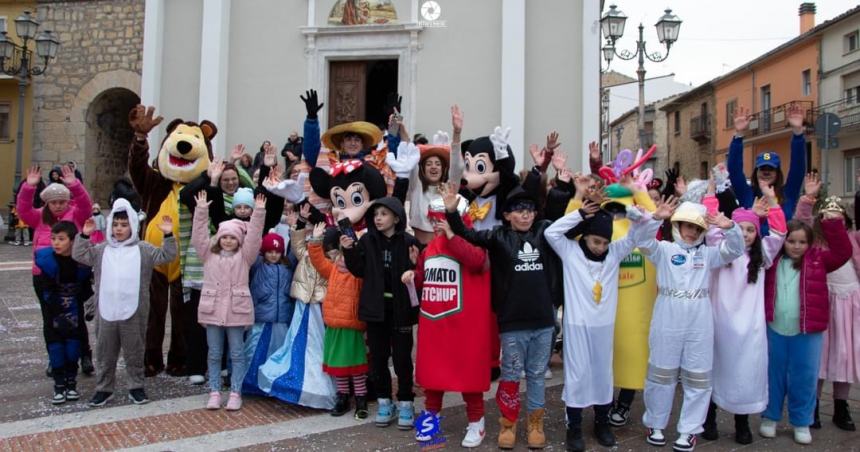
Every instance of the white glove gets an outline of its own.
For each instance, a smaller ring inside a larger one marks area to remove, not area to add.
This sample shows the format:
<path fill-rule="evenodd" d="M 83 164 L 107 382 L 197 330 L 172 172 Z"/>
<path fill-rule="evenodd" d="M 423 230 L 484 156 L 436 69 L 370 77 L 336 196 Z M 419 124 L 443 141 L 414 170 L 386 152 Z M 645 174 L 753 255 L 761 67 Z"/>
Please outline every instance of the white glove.
<path fill-rule="evenodd" d="M 501 126 L 496 126 L 493 132 L 489 137 L 494 147 L 495 159 L 498 161 L 509 157 L 507 149 L 511 128 L 507 126 L 504 130 Z"/>
<path fill-rule="evenodd" d="M 283 198 L 287 201 L 295 204 L 303 201 L 305 197 L 304 188 L 305 182 L 307 179 L 307 173 L 301 172 L 298 176 L 297 180 L 288 179 L 280 182 L 276 185 L 272 186 L 267 186 L 264 182 L 264 186 L 273 194 Z"/>
<path fill-rule="evenodd" d="M 420 159 L 420 151 L 414 144 L 402 141 L 398 147 L 398 151 L 396 157 L 392 152 L 386 153 L 386 162 L 391 169 L 395 173 L 398 178 L 409 178 L 412 171 L 418 164 Z"/>
<path fill-rule="evenodd" d="M 641 221 L 645 217 L 645 213 L 637 207 L 629 204 L 626 208 L 626 217 L 632 222 L 637 223 Z"/>
<path fill-rule="evenodd" d="M 433 136 L 432 143 L 433 145 L 450 146 L 451 142 L 450 137 L 447 132 L 441 130 L 436 132 Z"/>

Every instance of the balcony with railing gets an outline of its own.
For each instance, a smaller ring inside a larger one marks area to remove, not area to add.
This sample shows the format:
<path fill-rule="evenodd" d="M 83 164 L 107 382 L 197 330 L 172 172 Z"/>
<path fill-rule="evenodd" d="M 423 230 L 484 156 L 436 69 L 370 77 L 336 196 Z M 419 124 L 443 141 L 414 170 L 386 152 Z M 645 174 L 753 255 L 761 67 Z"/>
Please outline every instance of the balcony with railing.
<path fill-rule="evenodd" d="M 754 113 L 749 126 L 748 137 L 755 137 L 773 134 L 790 130 L 788 122 L 788 111 L 790 106 L 794 104 L 802 108 L 805 113 L 804 124 L 808 127 L 812 127 L 815 117 L 813 101 L 792 101 L 766 110 Z"/>
<path fill-rule="evenodd" d="M 693 118 L 690 121 L 690 138 L 696 141 L 700 144 L 708 143 L 711 138 L 711 133 L 712 115 L 708 114 L 704 114 Z"/>

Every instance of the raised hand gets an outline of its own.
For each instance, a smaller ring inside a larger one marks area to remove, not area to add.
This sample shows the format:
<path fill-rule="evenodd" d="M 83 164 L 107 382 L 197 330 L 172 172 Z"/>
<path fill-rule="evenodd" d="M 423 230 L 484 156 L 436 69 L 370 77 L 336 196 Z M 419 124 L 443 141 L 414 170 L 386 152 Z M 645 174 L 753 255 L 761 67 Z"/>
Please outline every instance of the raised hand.
<path fill-rule="evenodd" d="M 279 185 L 281 181 L 281 178 L 277 170 L 277 166 L 273 167 L 266 179 L 265 179 L 263 184 L 266 189 L 271 189 Z"/>
<path fill-rule="evenodd" d="M 41 180 L 41 170 L 38 164 L 30 167 L 27 173 L 26 179 L 26 183 L 32 186 L 37 186 Z"/>
<path fill-rule="evenodd" d="M 311 89 L 307 91 L 304 96 L 300 96 L 300 98 L 305 104 L 307 114 L 307 118 L 312 119 L 316 119 L 319 111 L 324 105 L 319 103 L 317 94 L 316 90 Z"/>
<path fill-rule="evenodd" d="M 207 194 L 205 190 L 199 190 L 195 197 L 195 201 L 197 206 L 202 206 L 208 208 L 211 203 L 212 202 L 207 199 Z"/>
<path fill-rule="evenodd" d="M 664 220 L 669 219 L 677 208 L 680 203 L 679 198 L 672 196 L 668 196 L 658 201 L 656 205 L 656 209 L 651 218 L 658 220 Z"/>
<path fill-rule="evenodd" d="M 173 221 L 171 217 L 167 215 L 163 215 L 161 220 L 162 220 L 158 227 L 160 231 L 164 234 L 169 234 L 173 232 Z"/>
<path fill-rule="evenodd" d="M 547 148 L 540 149 L 535 143 L 529 146 L 529 151 L 533 159 L 535 165 L 543 168 L 544 164 L 547 159 Z"/>
<path fill-rule="evenodd" d="M 733 120 L 736 134 L 741 135 L 748 127 L 752 119 L 749 108 L 738 106 L 735 111 Z"/>
<path fill-rule="evenodd" d="M 805 176 L 804 183 L 804 190 L 805 194 L 810 196 L 814 198 L 818 196 L 822 183 L 818 174 L 819 173 L 810 172 Z"/>
<path fill-rule="evenodd" d="M 713 176 L 712 176 L 708 179 L 708 183 L 706 193 L 710 195 L 712 195 L 716 193 L 716 184 L 715 180 Z"/>
<path fill-rule="evenodd" d="M 61 170 L 62 175 L 61 178 L 64 184 L 68 186 L 76 182 L 77 180 L 73 169 L 67 165 L 62 165 Z"/>
<path fill-rule="evenodd" d="M 770 206 L 769 200 L 765 197 L 756 198 L 751 210 L 759 217 L 763 218 L 767 217 L 769 212 Z"/>
<path fill-rule="evenodd" d="M 489 138 L 493 145 L 496 160 L 500 160 L 509 157 L 508 150 L 507 151 L 511 131 L 510 127 L 503 128 L 500 126 L 496 126 L 493 132 L 489 137 Z"/>
<path fill-rule="evenodd" d="M 775 200 L 776 198 L 775 188 L 770 184 L 759 181 L 759 188 L 761 192 L 765 197 L 770 199 Z M 820 187 L 820 182 L 819 185 Z"/>
<path fill-rule="evenodd" d="M 463 123 L 463 115 L 461 110 L 459 106 L 456 104 L 451 107 L 452 130 L 455 135 L 462 133 Z"/>
<path fill-rule="evenodd" d="M 254 208 L 257 209 L 265 209 L 266 205 L 266 196 L 261 193 L 256 195 L 254 204 Z"/>
<path fill-rule="evenodd" d="M 242 144 L 236 144 L 232 149 L 230 154 L 230 158 L 231 162 L 234 162 L 240 159 L 245 152 L 245 146 Z"/>
<path fill-rule="evenodd" d="M 210 179 L 210 183 L 212 186 L 216 186 L 219 180 L 224 168 L 225 164 L 220 157 L 215 157 L 210 163 L 207 169 L 207 175 Z"/>
<path fill-rule="evenodd" d="M 310 215 L 311 211 L 310 209 L 311 207 L 310 203 L 304 203 L 300 208 L 299 215 L 302 220 L 306 222 L 308 219 Z"/>
<path fill-rule="evenodd" d="M 409 258 L 413 265 L 416 265 L 419 257 L 420 251 L 417 246 L 413 245 L 409 247 Z"/>
<path fill-rule="evenodd" d="M 436 227 L 442 230 L 448 239 L 452 239 L 455 235 L 450 225 L 446 219 L 441 219 L 436 221 Z"/>
<path fill-rule="evenodd" d="M 92 218 L 88 218 L 84 223 L 82 227 L 81 233 L 84 235 L 89 236 L 96 230 L 96 224 L 94 219 Z"/>
<path fill-rule="evenodd" d="M 420 150 L 415 146 L 410 144 L 405 146 L 398 152 L 396 156 L 392 152 L 386 153 L 386 162 L 398 178 L 409 178 L 412 171 L 418 164 L 420 160 Z"/>
<path fill-rule="evenodd" d="M 315 225 L 313 229 L 312 236 L 315 239 L 322 239 L 324 235 L 326 227 L 326 223 L 324 222 L 320 222 Z"/>
<path fill-rule="evenodd" d="M 546 148 L 549 152 L 553 152 L 562 144 L 558 141 L 559 135 L 557 131 L 552 131 L 547 137 L 546 144 Z"/>
<path fill-rule="evenodd" d="M 573 177 L 571 172 L 568 168 L 564 167 L 562 169 L 558 171 L 557 176 L 558 179 L 563 182 L 570 183 L 571 183 Z"/>
<path fill-rule="evenodd" d="M 588 192 L 592 182 L 591 178 L 581 173 L 578 172 L 573 175 L 573 181 L 576 193 L 580 193 L 584 196 Z"/>
<path fill-rule="evenodd" d="M 602 161 L 600 149 L 598 143 L 595 141 L 591 141 L 588 146 L 589 152 L 589 156 L 590 160 L 598 161 Z"/>
<path fill-rule="evenodd" d="M 580 210 L 583 215 L 583 218 L 589 218 L 593 216 L 600 210 L 600 205 L 588 199 L 585 199 Z"/>
<path fill-rule="evenodd" d="M 457 192 L 458 194 L 458 189 L 456 183 L 452 182 L 447 183 L 442 185 L 440 190 L 446 210 L 449 212 L 453 212 L 457 211 L 458 204 L 459 202 Z"/>
<path fill-rule="evenodd" d="M 405 285 L 410 285 L 414 284 L 414 274 L 415 274 L 413 270 L 408 270 L 402 274 L 401 278 L 401 282 Z"/>
<path fill-rule="evenodd" d="M 154 117 L 155 107 L 146 107 L 142 105 L 137 105 L 129 112 L 129 123 L 132 129 L 137 135 L 145 137 L 151 130 L 163 121 L 163 117 L 161 116 Z"/>
<path fill-rule="evenodd" d="M 685 178 L 682 176 L 677 176 L 675 184 L 675 190 L 676 196 L 680 197 L 684 195 L 687 191 L 687 184 Z"/>
<path fill-rule="evenodd" d="M 566 166 L 566 156 L 563 152 L 559 151 L 553 153 L 551 159 L 551 163 L 553 167 L 557 172 L 561 172 Z"/>
<path fill-rule="evenodd" d="M 716 214 L 708 214 L 705 219 L 708 224 L 716 226 L 723 229 L 727 229 L 732 228 L 733 224 L 732 220 L 726 217 L 721 211 Z"/>
<path fill-rule="evenodd" d="M 805 113 L 802 107 L 792 102 L 788 108 L 787 115 L 789 124 L 793 130 L 794 134 L 800 134 L 804 133 L 805 129 L 804 125 Z"/>

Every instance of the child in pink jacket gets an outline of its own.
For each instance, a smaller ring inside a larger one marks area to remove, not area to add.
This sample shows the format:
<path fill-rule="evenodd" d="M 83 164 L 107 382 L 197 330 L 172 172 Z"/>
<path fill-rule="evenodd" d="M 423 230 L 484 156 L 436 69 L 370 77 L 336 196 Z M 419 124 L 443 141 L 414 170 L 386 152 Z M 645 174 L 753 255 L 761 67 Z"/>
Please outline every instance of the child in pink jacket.
<path fill-rule="evenodd" d="M 225 333 L 227 337 L 232 364 L 231 381 L 231 392 L 225 409 L 233 411 L 241 409 L 241 385 L 246 371 L 243 340 L 244 330 L 254 324 L 254 310 L 249 287 L 249 270 L 256 259 L 261 245 L 265 216 L 265 197 L 259 194 L 255 200 L 255 207 L 249 223 L 235 219 L 222 222 L 213 238 L 209 238 L 209 204 L 205 191 L 200 191 L 196 198 L 196 209 L 193 219 L 191 242 L 203 263 L 203 282 L 198 312 L 198 322 L 206 328 L 208 348 L 208 371 L 210 395 L 206 408 L 215 410 L 221 407 L 221 384 L 220 375 Z"/>

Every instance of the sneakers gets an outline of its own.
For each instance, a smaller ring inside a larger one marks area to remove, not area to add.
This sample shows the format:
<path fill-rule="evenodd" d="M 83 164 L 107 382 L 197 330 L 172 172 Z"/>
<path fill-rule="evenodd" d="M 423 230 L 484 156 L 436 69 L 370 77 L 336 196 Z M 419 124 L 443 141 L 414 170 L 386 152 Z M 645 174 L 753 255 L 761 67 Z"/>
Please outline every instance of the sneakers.
<path fill-rule="evenodd" d="M 24 241 L 23 244 L 23 246 L 28 246 L 32 245 L 32 242 L 30 241 Z"/>
<path fill-rule="evenodd" d="M 767 438 L 776 438 L 776 432 L 777 422 L 766 418 L 762 418 L 760 426 L 759 431 L 760 436 Z"/>
<path fill-rule="evenodd" d="M 397 426 L 399 430 L 409 430 L 413 428 L 414 424 L 414 409 L 412 401 L 399 401 L 398 404 L 398 419 Z"/>
<path fill-rule="evenodd" d="M 666 439 L 661 429 L 649 429 L 649 432 L 646 438 L 646 442 L 652 446 L 661 447 L 666 445 Z"/>
<path fill-rule="evenodd" d="M 90 376 L 95 372 L 94 366 L 92 360 L 91 356 L 82 356 L 80 360 L 81 370 L 85 375 Z"/>
<path fill-rule="evenodd" d="M 350 407 L 349 404 L 349 394 L 341 393 L 337 393 L 336 396 L 335 405 L 330 412 L 331 415 L 336 417 L 341 416 L 348 412 Z"/>
<path fill-rule="evenodd" d="M 355 396 L 355 406 L 354 419 L 360 421 L 367 419 L 369 415 L 368 407 L 367 396 Z"/>
<path fill-rule="evenodd" d="M 17 240 L 9 243 L 12 245 L 15 246 L 21 246 L 22 244 L 22 242 Z"/>
<path fill-rule="evenodd" d="M 65 387 L 61 386 L 54 386 L 54 394 L 51 401 L 52 405 L 57 405 L 64 404 L 67 400 L 65 393 Z"/>
<path fill-rule="evenodd" d="M 80 399 L 80 395 L 78 391 L 77 391 L 75 387 L 68 387 L 67 385 L 67 389 L 65 391 L 65 397 L 67 401 L 76 401 Z"/>
<path fill-rule="evenodd" d="M 129 398 L 134 404 L 139 405 L 145 404 L 149 402 L 149 400 L 143 388 L 135 388 L 129 390 Z"/>
<path fill-rule="evenodd" d="M 216 391 L 209 392 L 209 398 L 206 405 L 206 410 L 217 410 L 221 408 L 221 396 L 220 392 Z"/>
<path fill-rule="evenodd" d="M 678 439 L 674 442 L 673 447 L 673 452 L 690 452 L 694 450 L 696 443 L 697 439 L 695 434 L 681 434 Z"/>
<path fill-rule="evenodd" d="M 794 427 L 794 440 L 796 443 L 806 445 L 811 444 L 812 440 L 811 433 L 809 427 L 805 426 L 806 427 Z"/>
<path fill-rule="evenodd" d="M 485 436 L 485 421 L 483 417 L 478 422 L 470 422 L 467 427 L 465 435 L 460 445 L 465 448 L 474 448 L 480 446 Z"/>
<path fill-rule="evenodd" d="M 192 375 L 190 376 L 189 377 L 189 383 L 193 385 L 199 385 L 204 384 L 206 380 L 204 376 L 202 375 Z"/>
<path fill-rule="evenodd" d="M 104 406 L 107 402 L 113 398 L 113 393 L 109 392 L 100 391 L 95 393 L 88 403 L 89 407 L 99 407 Z"/>
<path fill-rule="evenodd" d="M 416 431 L 415 438 L 417 442 L 427 442 L 431 440 L 432 440 L 432 436 L 430 435 L 420 433 L 422 432 L 418 429 L 416 429 Z M 434 414 L 430 412 L 427 413 L 430 414 L 436 418 L 436 421 L 438 425 L 439 419 L 440 419 L 438 414 Z"/>
<path fill-rule="evenodd" d="M 378 409 L 377 414 L 375 419 L 375 423 L 377 427 L 385 427 L 389 426 L 394 419 L 395 415 L 394 410 L 391 399 L 378 399 Z"/>
<path fill-rule="evenodd" d="M 240 394 L 236 392 L 231 392 L 227 403 L 224 410 L 231 411 L 237 411 L 241 409 L 242 405 L 242 399 Z"/>
<path fill-rule="evenodd" d="M 611 410 L 609 414 L 609 422 L 612 426 L 617 427 L 621 427 L 627 424 L 629 420 L 629 407 L 621 404 L 615 404 Z"/>

